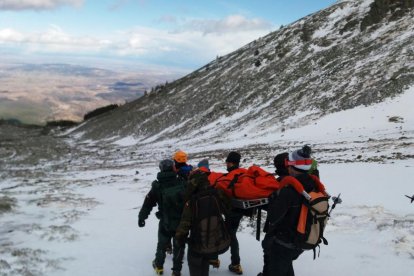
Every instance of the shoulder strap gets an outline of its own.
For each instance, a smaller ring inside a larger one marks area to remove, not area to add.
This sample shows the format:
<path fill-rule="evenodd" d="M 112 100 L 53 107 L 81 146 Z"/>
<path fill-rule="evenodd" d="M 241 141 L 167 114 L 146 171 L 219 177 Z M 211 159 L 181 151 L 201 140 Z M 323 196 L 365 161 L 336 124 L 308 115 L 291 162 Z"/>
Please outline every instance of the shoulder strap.
<path fill-rule="evenodd" d="M 235 185 L 237 182 L 239 178 L 243 173 L 239 173 L 241 174 L 235 174 L 234 178 L 231 180 L 227 188 L 230 189 L 232 189 L 232 194 L 234 198 L 236 198 L 235 189 Z"/>

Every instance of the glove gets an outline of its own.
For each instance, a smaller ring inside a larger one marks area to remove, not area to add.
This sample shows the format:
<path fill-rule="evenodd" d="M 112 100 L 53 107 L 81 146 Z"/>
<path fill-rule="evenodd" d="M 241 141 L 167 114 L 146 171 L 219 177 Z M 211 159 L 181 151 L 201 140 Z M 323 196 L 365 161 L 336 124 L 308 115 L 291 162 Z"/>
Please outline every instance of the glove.
<path fill-rule="evenodd" d="M 140 227 L 144 227 L 145 225 L 145 220 L 143 220 L 139 219 L 138 222 L 138 226 Z"/>
<path fill-rule="evenodd" d="M 175 242 L 178 247 L 184 247 L 185 245 L 185 239 L 179 238 L 181 239 L 178 239 L 176 238 Z"/>
<path fill-rule="evenodd" d="M 158 210 L 155 214 L 155 216 L 158 218 L 156 219 L 161 219 L 161 212 L 159 211 Z"/>
<path fill-rule="evenodd" d="M 187 240 L 187 237 L 185 236 L 183 236 L 179 234 L 177 236 L 177 234 L 175 235 L 174 244 L 177 245 L 179 247 L 184 247 Z"/>

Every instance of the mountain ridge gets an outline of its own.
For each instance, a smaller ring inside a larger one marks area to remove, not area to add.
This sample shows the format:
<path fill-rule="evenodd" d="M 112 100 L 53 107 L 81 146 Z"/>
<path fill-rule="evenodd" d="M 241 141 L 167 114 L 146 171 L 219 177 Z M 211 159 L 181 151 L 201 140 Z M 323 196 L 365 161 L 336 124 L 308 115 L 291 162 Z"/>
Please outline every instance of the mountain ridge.
<path fill-rule="evenodd" d="M 414 24 L 414 10 L 408 5 L 405 12 L 394 15 L 399 9 L 390 9 L 394 4 L 386 0 L 364 1 L 340 1 L 328 8 L 310 15 L 252 42 L 225 56 L 220 57 L 180 79 L 159 87 L 147 95 L 114 111 L 82 125 L 77 131 L 83 132 L 83 139 L 111 139 L 133 135 L 138 141 L 156 141 L 209 132 L 216 137 L 223 137 L 248 125 L 253 133 L 258 135 L 270 126 L 278 125 L 276 131 L 281 132 L 287 129 L 305 125 L 327 114 L 353 108 L 362 105 L 370 105 L 400 94 L 414 83 L 414 33 L 411 29 Z M 379 2 L 383 4 L 382 8 L 387 10 L 378 22 L 363 23 L 377 7 Z M 402 5 L 407 1 L 399 0 Z"/>

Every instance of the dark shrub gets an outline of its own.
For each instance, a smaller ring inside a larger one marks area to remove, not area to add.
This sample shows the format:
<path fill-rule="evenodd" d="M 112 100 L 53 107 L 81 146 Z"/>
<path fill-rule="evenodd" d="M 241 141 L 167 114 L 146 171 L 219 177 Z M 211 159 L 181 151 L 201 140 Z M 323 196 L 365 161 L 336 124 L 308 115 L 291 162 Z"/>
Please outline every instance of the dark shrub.
<path fill-rule="evenodd" d="M 98 108 L 90 112 L 85 115 L 84 116 L 84 120 L 87 120 L 97 116 L 115 109 L 119 107 L 117 104 L 112 104 L 110 105 Z"/>

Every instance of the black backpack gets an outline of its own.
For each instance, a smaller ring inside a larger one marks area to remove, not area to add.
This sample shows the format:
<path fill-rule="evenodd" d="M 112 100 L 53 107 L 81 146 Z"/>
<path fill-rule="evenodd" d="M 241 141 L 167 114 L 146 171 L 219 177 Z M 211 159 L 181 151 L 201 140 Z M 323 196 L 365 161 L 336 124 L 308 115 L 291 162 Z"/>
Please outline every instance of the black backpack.
<path fill-rule="evenodd" d="M 191 201 L 193 213 L 190 240 L 191 249 L 195 252 L 202 255 L 210 255 L 221 254 L 227 251 L 230 245 L 231 239 L 225 222 L 223 217 L 225 212 L 225 209 L 219 197 L 216 189 L 212 188 L 208 188 L 208 189 L 192 196 Z"/>
<path fill-rule="evenodd" d="M 171 232 L 175 232 L 179 224 L 183 210 L 184 204 L 184 200 L 185 182 L 177 180 L 176 179 L 175 183 L 171 183 L 168 185 L 160 185 L 161 198 L 162 202 L 162 207 L 161 218 L 164 226 L 167 231 Z"/>

